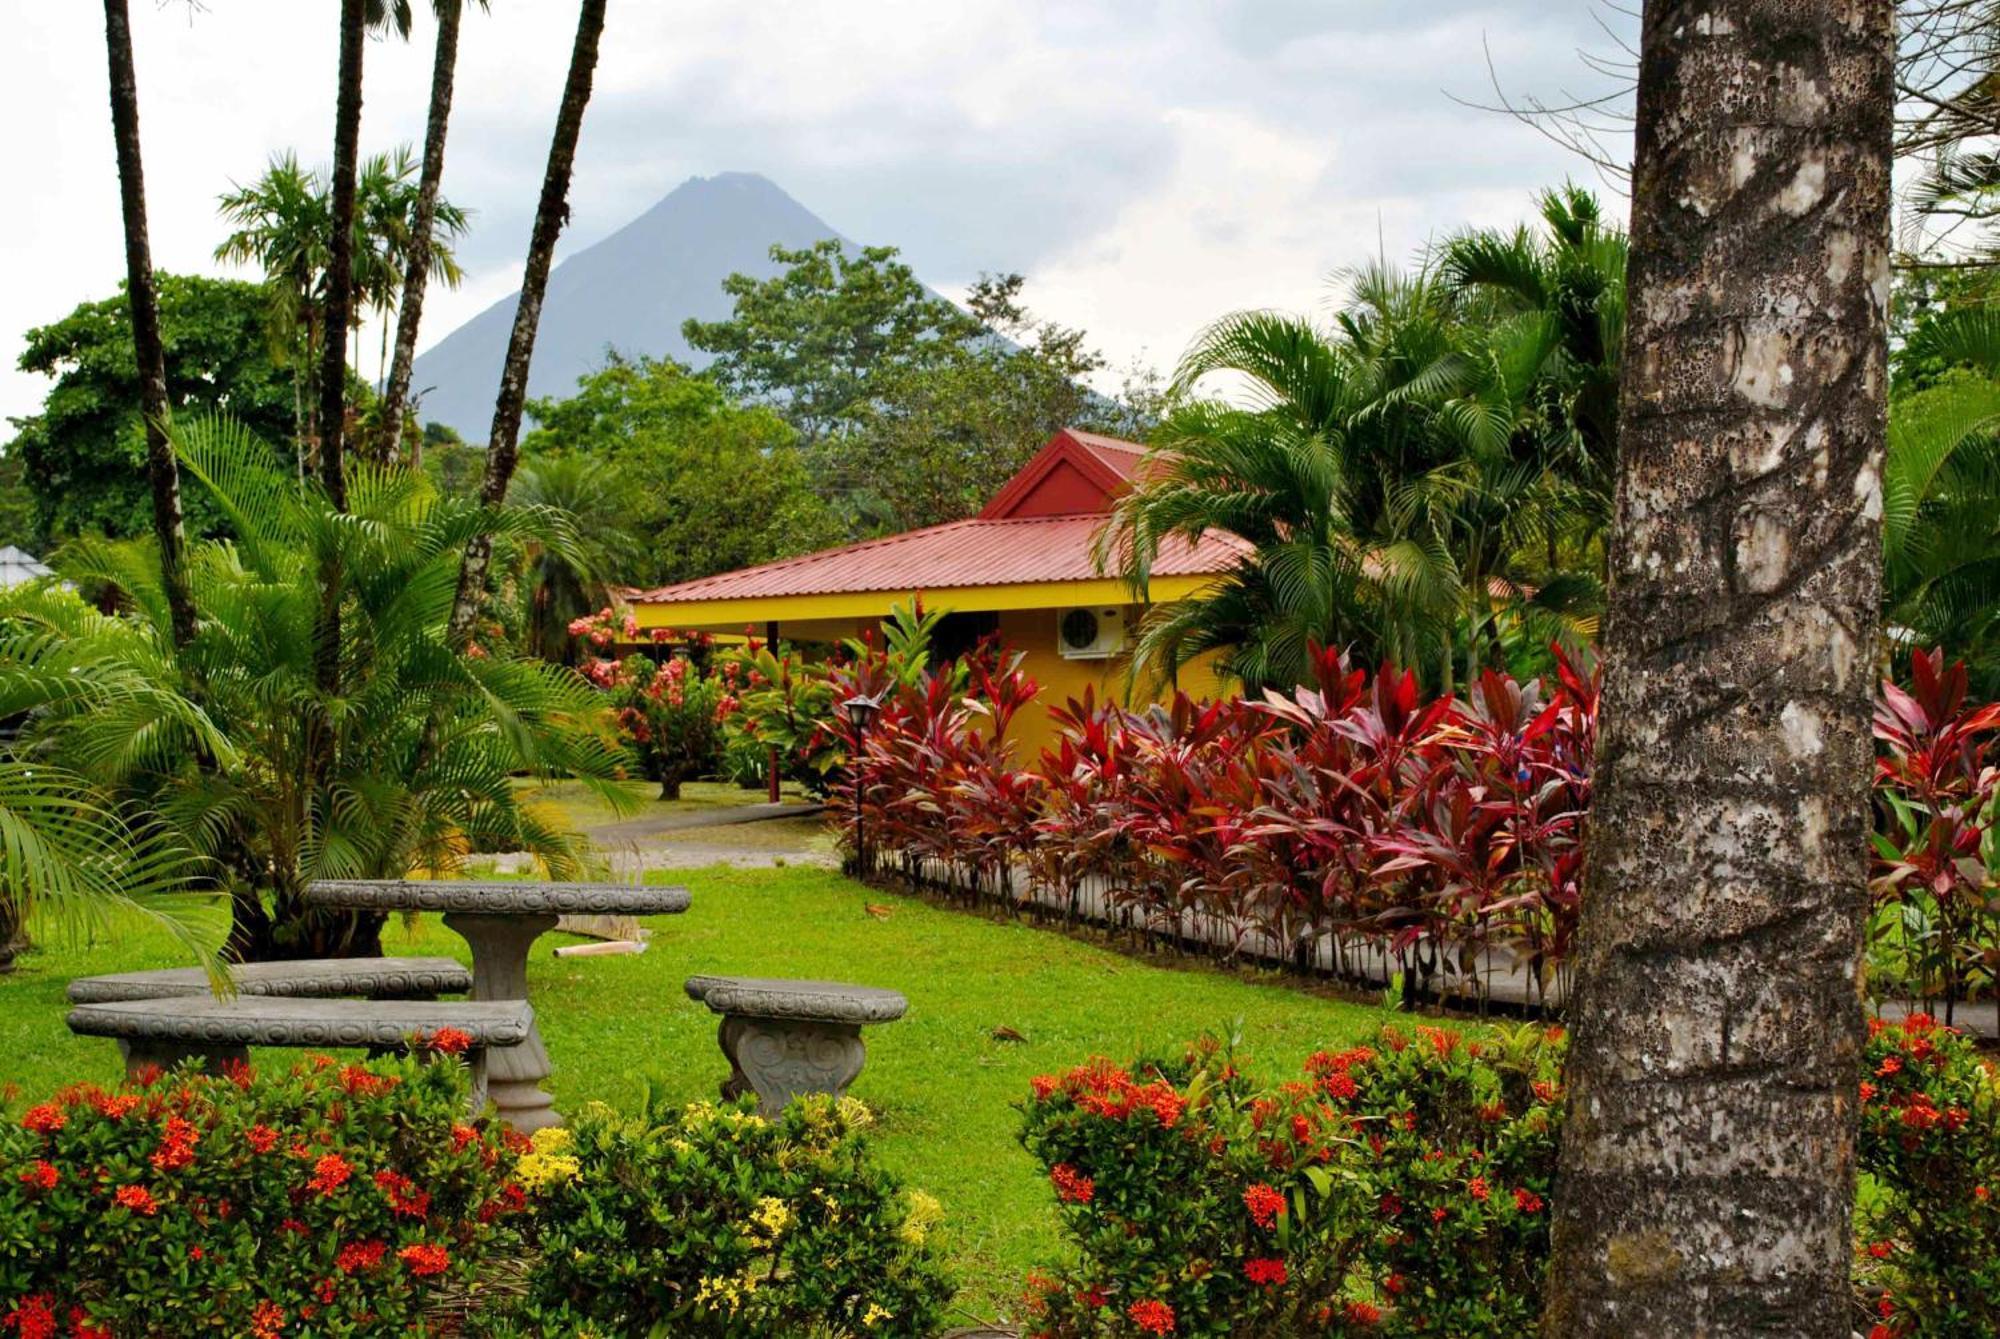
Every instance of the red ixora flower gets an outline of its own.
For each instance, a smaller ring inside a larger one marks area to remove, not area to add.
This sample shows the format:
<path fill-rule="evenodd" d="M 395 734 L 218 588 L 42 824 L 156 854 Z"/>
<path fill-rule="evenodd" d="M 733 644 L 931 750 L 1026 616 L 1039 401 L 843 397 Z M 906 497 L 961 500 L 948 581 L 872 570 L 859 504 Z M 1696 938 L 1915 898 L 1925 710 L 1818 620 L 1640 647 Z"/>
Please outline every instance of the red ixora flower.
<path fill-rule="evenodd" d="M 1524 1188 L 1516 1188 L 1513 1193 L 1514 1202 L 1518 1210 L 1525 1214 L 1538 1213 L 1544 1206 L 1544 1202 L 1540 1196 Z"/>
<path fill-rule="evenodd" d="M 1067 1163 L 1057 1163 L 1050 1169 L 1050 1179 L 1060 1199 L 1068 1203 L 1088 1204 L 1094 1196 L 1094 1180 L 1082 1174 L 1073 1166 Z"/>
<path fill-rule="evenodd" d="M 58 1333 L 56 1317 L 51 1299 L 46 1293 L 24 1296 L 0 1321 L 0 1326 L 15 1331 L 19 1339 L 55 1339 Z"/>
<path fill-rule="evenodd" d="M 425 1046 L 431 1050 L 447 1054 L 462 1054 L 471 1047 L 473 1040 L 470 1035 L 458 1029 L 450 1027 L 444 1027 L 436 1030 L 423 1040 Z"/>
<path fill-rule="evenodd" d="M 160 1145 L 149 1159 L 155 1168 L 162 1171 L 179 1170 L 193 1164 L 195 1147 L 201 1134 L 192 1123 L 179 1116 L 170 1116 L 167 1120 Z"/>
<path fill-rule="evenodd" d="M 1346 1303 L 1345 1314 L 1348 1322 L 1355 1325 L 1371 1326 L 1379 1322 L 1382 1313 L 1378 1307 L 1364 1301 L 1354 1300 Z"/>
<path fill-rule="evenodd" d="M 157 1213 L 158 1206 L 153 1196 L 147 1188 L 137 1185 L 123 1185 L 116 1189 L 113 1196 L 115 1204 L 142 1216 L 151 1216 Z"/>
<path fill-rule="evenodd" d="M 421 1277 L 433 1276 L 444 1272 L 449 1266 L 450 1261 L 448 1251 L 442 1246 L 427 1244 L 414 1244 L 400 1249 L 398 1255 L 408 1266 L 413 1275 Z"/>
<path fill-rule="evenodd" d="M 1284 1211 L 1285 1203 L 1283 1195 L 1265 1183 L 1254 1183 L 1243 1193 L 1243 1201 L 1252 1219 L 1259 1227 L 1271 1228 L 1278 1214 Z"/>
<path fill-rule="evenodd" d="M 342 1246 L 336 1257 L 336 1266 L 342 1273 L 351 1274 L 363 1269 L 371 1269 L 379 1265 L 386 1255 L 387 1247 L 385 1242 L 377 1240 L 349 1243 Z"/>
<path fill-rule="evenodd" d="M 67 1123 L 67 1114 L 59 1104 L 46 1102 L 27 1109 L 21 1120 L 22 1127 L 35 1134 L 51 1135 L 63 1129 Z"/>
<path fill-rule="evenodd" d="M 1484 1177 L 1475 1176 L 1467 1182 L 1467 1192 L 1474 1200 L 1485 1202 L 1489 1197 L 1491 1191 Z"/>
<path fill-rule="evenodd" d="M 1285 1260 L 1277 1258 L 1251 1258 L 1244 1261 L 1243 1272 L 1246 1278 L 1253 1283 L 1268 1287 L 1282 1286 L 1289 1279 Z"/>
<path fill-rule="evenodd" d="M 253 1310 L 250 1318 L 252 1339 L 279 1339 L 283 1332 L 285 1321 L 284 1309 L 276 1303 L 267 1299 L 259 1302 Z"/>
<path fill-rule="evenodd" d="M 329 1198 L 350 1179 L 352 1172 L 352 1166 L 336 1154 L 323 1154 L 315 1161 L 313 1177 L 307 1183 L 307 1189 Z"/>
<path fill-rule="evenodd" d="M 388 1169 L 374 1174 L 374 1182 L 387 1198 L 394 1214 L 420 1218 L 427 1214 L 430 1198 L 428 1192 L 419 1190 L 408 1177 Z"/>
<path fill-rule="evenodd" d="M 1150 1334 L 1161 1335 L 1173 1334 L 1175 1327 L 1175 1314 L 1167 1303 L 1154 1299 L 1146 1299 L 1132 1303 L 1126 1313 L 1138 1328 Z"/>
<path fill-rule="evenodd" d="M 38 1160 L 19 1175 L 20 1182 L 33 1188 L 46 1191 L 54 1188 L 60 1180 L 60 1172 L 54 1165 L 44 1160 Z"/>
<path fill-rule="evenodd" d="M 277 1131 L 260 1123 L 251 1126 L 245 1132 L 245 1141 L 252 1151 L 259 1154 L 269 1153 L 275 1146 L 279 1137 Z"/>

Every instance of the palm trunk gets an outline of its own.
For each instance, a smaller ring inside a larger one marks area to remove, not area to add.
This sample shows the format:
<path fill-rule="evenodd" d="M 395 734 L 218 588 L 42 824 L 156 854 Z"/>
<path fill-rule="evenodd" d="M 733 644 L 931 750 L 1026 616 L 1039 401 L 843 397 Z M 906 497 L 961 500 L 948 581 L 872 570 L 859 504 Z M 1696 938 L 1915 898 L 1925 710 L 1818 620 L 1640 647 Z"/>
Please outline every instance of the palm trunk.
<path fill-rule="evenodd" d="M 450 0 L 437 6 L 438 25 L 426 134 L 412 241 L 403 286 L 391 367 L 382 402 L 379 458 L 385 463 L 394 458 L 401 436 L 403 415 L 413 370 L 414 348 L 419 333 L 425 289 L 432 258 L 433 229 L 442 176 L 446 138 L 452 99 L 463 0 Z"/>
<path fill-rule="evenodd" d="M 589 99 L 605 14 L 605 0 L 582 0 L 578 27 L 530 243 L 527 261 L 489 438 L 481 501 L 489 507 L 503 503 L 517 461 L 519 432 L 532 353 L 555 244 L 568 215 L 567 195 L 584 111 Z M 462 646 L 468 643 L 478 611 L 492 549 L 492 535 L 482 533 L 466 546 L 448 630 L 451 645 Z"/>
<path fill-rule="evenodd" d="M 153 516 L 174 646 L 185 647 L 194 637 L 197 619 L 186 571 L 183 517 L 177 466 L 167 429 L 170 407 L 145 204 L 136 83 L 126 0 L 104 0 L 110 96 L 126 245 L 127 278 Z"/>
<path fill-rule="evenodd" d="M 1894 9 L 1893 0 L 1711 0 L 1702 6 L 1648 0 L 1643 20 L 1618 484 L 1604 647 L 1605 676 L 1563 1149 L 1545 1332 L 1568 1339 L 1694 1335 L 1847 1339 L 1856 1088 L 1863 1031 L 1859 995 L 1869 815 L 1870 707 L 1879 607 Z"/>
<path fill-rule="evenodd" d="M 336 507 L 345 508 L 343 449 L 347 346 L 353 306 L 353 235 L 359 131 L 362 99 L 362 59 L 364 35 L 364 0 L 342 0 L 335 135 L 331 190 L 331 214 L 319 386 L 320 476 Z"/>

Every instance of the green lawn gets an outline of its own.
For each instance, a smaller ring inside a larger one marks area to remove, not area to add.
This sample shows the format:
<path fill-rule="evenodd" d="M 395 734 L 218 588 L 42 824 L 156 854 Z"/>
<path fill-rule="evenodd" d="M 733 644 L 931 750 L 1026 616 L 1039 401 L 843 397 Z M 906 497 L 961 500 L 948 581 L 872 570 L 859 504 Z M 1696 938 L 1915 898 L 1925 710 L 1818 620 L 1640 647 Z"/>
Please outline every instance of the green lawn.
<path fill-rule="evenodd" d="M 762 789 L 745 789 L 727 781 L 690 781 L 683 784 L 680 800 L 660 802 L 658 783 L 645 781 L 613 783 L 632 800 L 629 809 L 621 812 L 591 788 L 574 781 L 546 782 L 521 778 L 514 783 L 521 797 L 555 812 L 567 826 L 579 830 L 633 820 L 694 813 L 704 810 L 764 803 L 768 794 Z M 783 786 L 783 799 L 802 803 L 806 797 L 794 782 Z"/>
<path fill-rule="evenodd" d="M 1152 965 L 1025 925 L 999 923 L 862 887 L 830 871 L 797 867 L 771 870 L 709 869 L 676 874 L 695 894 L 689 914 L 655 919 L 651 952 L 635 957 L 556 960 L 543 950 L 532 964 L 530 986 L 557 1072 L 550 1086 L 562 1105 L 597 1098 L 624 1105 L 635 1099 L 641 1076 L 661 1077 L 681 1099 L 711 1096 L 725 1069 L 708 1012 L 684 998 L 680 982 L 692 972 L 726 972 L 841 979 L 900 988 L 912 1001 L 905 1020 L 870 1032 L 869 1065 L 853 1090 L 879 1114 L 878 1149 L 889 1165 L 945 1202 L 965 1307 L 988 1316 L 1010 1305 L 1025 1269 L 1059 1250 L 1048 1188 L 1015 1142 L 1016 1102 L 1032 1077 L 1099 1052 L 1121 1058 L 1144 1044 L 1166 1045 L 1240 1021 L 1245 1047 L 1263 1074 L 1292 1073 L 1311 1050 L 1358 1040 L 1382 1020 L 1376 1011 L 1235 975 Z M 64 983 L 71 975 L 173 964 L 173 947 L 156 933 L 122 929 L 113 941 L 88 948 L 32 951 L 0 989 L 0 1079 L 34 1095 L 76 1078 L 112 1079 L 118 1069 L 111 1045 L 71 1038 L 62 1025 Z M 460 954 L 464 945 L 433 919 L 389 926 L 388 951 Z M 1026 1036 L 1022 1044 L 995 1041 L 991 1031 L 1004 1025 Z"/>

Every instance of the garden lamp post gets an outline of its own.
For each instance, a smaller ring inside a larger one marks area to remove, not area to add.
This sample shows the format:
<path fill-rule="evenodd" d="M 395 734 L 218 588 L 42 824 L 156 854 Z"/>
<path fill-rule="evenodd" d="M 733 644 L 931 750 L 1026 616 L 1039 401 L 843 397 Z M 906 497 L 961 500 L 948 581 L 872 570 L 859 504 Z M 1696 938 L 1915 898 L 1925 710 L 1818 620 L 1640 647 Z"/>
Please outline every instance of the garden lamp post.
<path fill-rule="evenodd" d="M 870 871 L 863 805 L 862 757 L 866 732 L 881 708 L 880 698 L 858 693 L 841 703 L 853 732 L 853 751 L 851 758 L 856 838 L 856 869 L 864 879 Z"/>

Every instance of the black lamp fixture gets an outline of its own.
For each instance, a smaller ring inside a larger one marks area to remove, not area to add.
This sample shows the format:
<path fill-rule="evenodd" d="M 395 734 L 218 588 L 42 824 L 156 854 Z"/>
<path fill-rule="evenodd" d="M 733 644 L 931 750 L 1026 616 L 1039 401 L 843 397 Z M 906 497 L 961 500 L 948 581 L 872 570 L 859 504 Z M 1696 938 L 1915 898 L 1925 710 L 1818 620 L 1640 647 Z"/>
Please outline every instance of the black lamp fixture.
<path fill-rule="evenodd" d="M 849 760 L 854 769 L 853 784 L 855 832 L 855 867 L 858 874 L 865 879 L 871 871 L 872 863 L 866 837 L 863 798 L 864 787 L 860 769 L 864 764 L 861 747 L 869 727 L 882 706 L 880 697 L 858 694 L 843 701 L 841 705 L 854 732 L 854 756 Z"/>
<path fill-rule="evenodd" d="M 845 699 L 842 706 L 858 740 L 865 735 L 881 708 L 881 702 L 878 697 L 862 694 Z"/>

